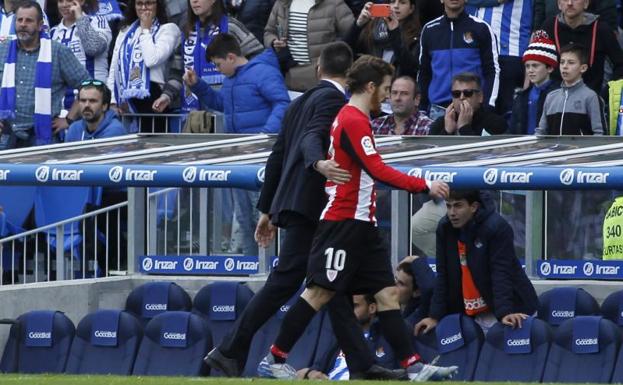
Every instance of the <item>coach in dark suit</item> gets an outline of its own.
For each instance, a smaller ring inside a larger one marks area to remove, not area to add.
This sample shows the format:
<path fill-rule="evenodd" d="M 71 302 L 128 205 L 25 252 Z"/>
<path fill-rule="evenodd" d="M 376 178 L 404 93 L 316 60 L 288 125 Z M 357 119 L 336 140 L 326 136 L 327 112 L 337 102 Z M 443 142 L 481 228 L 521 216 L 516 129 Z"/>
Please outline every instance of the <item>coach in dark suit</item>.
<path fill-rule="evenodd" d="M 348 45 L 338 42 L 325 47 L 320 57 L 318 73 L 320 82 L 291 103 L 284 117 L 281 130 L 266 164 L 265 180 L 258 203 L 261 215 L 256 228 L 255 238 L 261 246 L 266 247 L 274 238 L 277 226 L 285 229 L 285 239 L 281 247 L 278 266 L 271 272 L 263 288 L 257 292 L 238 319 L 234 327 L 219 346 L 212 350 L 205 359 L 208 364 L 223 371 L 229 376 L 237 376 L 244 366 L 253 335 L 271 316 L 298 291 L 306 275 L 308 255 L 321 212 L 326 202 L 324 186 L 327 177 L 338 184 L 349 181 L 350 175 L 332 160 L 326 160 L 326 153 L 329 146 L 329 131 L 336 115 L 346 101 L 345 90 L 346 72 L 352 63 L 352 53 Z M 374 358 L 368 348 L 349 302 L 345 296 L 338 296 L 329 308 L 332 324 L 340 346 L 346 354 L 352 378 L 376 378 L 397 379 L 406 374 L 399 371 L 393 371 L 374 365 Z"/>

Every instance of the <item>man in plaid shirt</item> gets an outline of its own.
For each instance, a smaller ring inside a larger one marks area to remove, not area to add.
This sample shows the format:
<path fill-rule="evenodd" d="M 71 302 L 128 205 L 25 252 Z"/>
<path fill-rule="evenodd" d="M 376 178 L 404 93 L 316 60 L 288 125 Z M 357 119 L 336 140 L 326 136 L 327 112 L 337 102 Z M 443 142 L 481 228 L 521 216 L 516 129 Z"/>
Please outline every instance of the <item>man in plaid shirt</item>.
<path fill-rule="evenodd" d="M 394 80 L 391 87 L 390 100 L 391 107 L 393 114 L 384 116 L 374 119 L 371 123 L 373 131 L 375 135 L 428 135 L 430 125 L 433 121 L 422 111 L 418 111 L 420 96 L 416 81 L 411 76 L 401 76 Z"/>

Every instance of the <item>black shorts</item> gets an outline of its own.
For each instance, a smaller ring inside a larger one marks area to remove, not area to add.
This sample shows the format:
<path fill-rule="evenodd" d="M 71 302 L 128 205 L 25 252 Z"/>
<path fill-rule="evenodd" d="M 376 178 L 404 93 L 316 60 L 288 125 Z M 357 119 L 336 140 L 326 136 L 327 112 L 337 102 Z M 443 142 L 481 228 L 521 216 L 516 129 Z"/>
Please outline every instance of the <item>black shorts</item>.
<path fill-rule="evenodd" d="M 372 223 L 355 220 L 343 221 L 321 221 L 316 231 L 310 253 L 307 274 L 307 285 L 314 284 L 324 288 L 341 293 L 354 294 L 376 293 L 386 287 L 394 286 L 395 283 L 390 256 L 377 227 Z"/>

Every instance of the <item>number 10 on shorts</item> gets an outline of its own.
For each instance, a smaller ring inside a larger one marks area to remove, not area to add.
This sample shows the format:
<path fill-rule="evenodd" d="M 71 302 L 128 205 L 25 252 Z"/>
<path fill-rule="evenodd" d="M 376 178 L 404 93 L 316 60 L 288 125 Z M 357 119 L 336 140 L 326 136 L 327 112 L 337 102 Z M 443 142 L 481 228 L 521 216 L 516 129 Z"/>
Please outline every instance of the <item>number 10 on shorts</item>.
<path fill-rule="evenodd" d="M 327 269 L 326 274 L 329 281 L 332 282 L 336 279 L 338 273 L 344 269 L 346 256 L 346 251 L 341 249 L 335 250 L 331 247 L 325 250 L 326 259 L 325 268 Z"/>

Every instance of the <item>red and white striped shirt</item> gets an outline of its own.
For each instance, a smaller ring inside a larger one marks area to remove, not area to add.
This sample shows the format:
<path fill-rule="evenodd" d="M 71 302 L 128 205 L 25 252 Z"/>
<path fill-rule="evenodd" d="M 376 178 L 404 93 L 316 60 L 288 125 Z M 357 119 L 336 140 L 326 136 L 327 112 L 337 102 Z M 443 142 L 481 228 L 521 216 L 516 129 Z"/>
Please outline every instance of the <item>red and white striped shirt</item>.
<path fill-rule="evenodd" d="M 395 188 L 406 190 L 410 192 L 421 192 L 429 189 L 424 179 L 406 175 L 385 164 L 376 150 L 374 139 L 368 116 L 352 105 L 346 105 L 340 111 L 332 124 L 328 158 L 337 162 L 341 168 L 349 172 L 351 177 L 348 183 L 338 185 L 328 180 L 325 186 L 325 190 L 329 196 L 327 204 L 321 215 L 321 220 L 337 221 L 352 219 L 376 223 L 375 213 L 376 205 L 376 194 L 375 179 Z"/>

